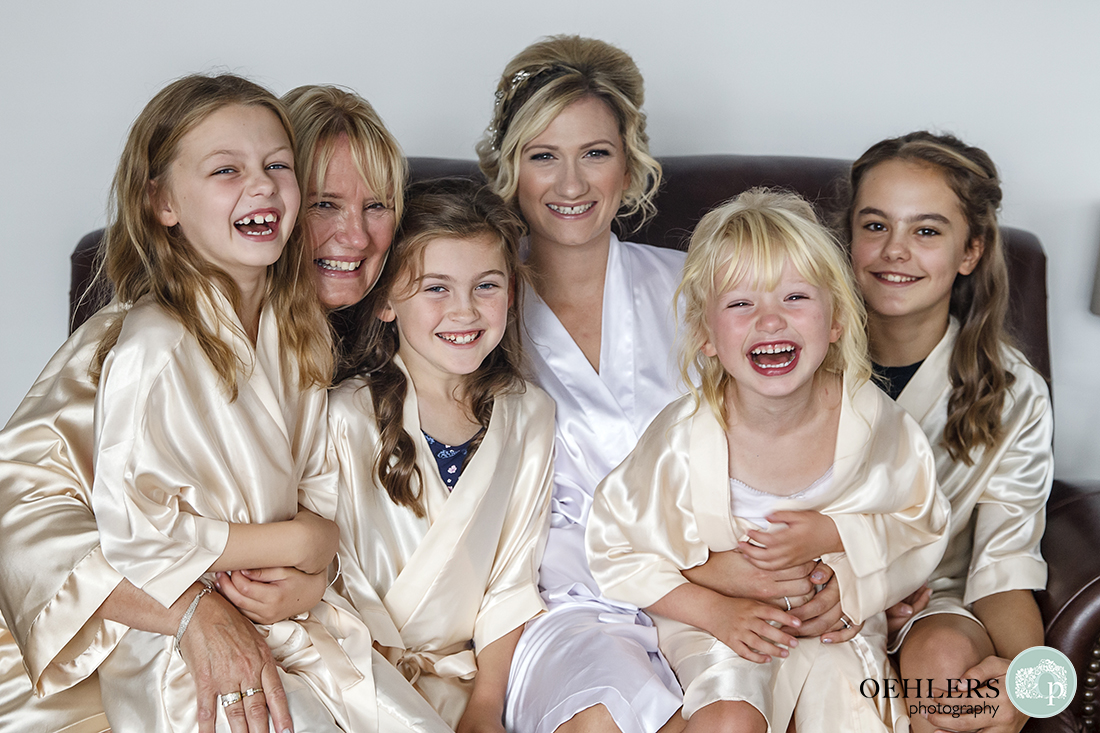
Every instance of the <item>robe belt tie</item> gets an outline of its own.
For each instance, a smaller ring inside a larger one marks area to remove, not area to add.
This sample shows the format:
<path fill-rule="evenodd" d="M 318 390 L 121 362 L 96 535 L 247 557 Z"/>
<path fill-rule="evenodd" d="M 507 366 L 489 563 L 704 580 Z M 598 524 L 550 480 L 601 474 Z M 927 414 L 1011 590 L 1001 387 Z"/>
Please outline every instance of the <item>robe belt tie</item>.
<path fill-rule="evenodd" d="M 468 642 L 460 642 L 445 649 L 437 651 L 417 650 L 403 650 L 400 657 L 395 663 L 396 668 L 411 684 L 415 684 L 421 674 L 425 673 L 444 678 L 458 678 L 464 680 L 471 680 L 477 672 L 476 657 Z"/>

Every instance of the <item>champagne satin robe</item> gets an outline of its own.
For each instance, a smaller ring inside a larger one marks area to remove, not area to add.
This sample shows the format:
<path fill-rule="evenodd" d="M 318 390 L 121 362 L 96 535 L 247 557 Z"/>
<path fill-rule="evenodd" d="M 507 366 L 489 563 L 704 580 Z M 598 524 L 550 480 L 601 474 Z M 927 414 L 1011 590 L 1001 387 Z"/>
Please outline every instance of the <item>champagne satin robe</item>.
<path fill-rule="evenodd" d="M 337 516 L 341 531 L 341 577 L 338 587 L 366 621 L 376 641 L 385 647 L 386 654 L 451 726 L 456 726 L 465 709 L 477 668 L 474 654 L 546 610 L 537 590 L 538 570 L 546 538 L 552 473 L 554 405 L 543 391 L 529 384 L 524 392 L 499 395 L 481 443 L 449 493 L 421 431 L 416 394 L 410 379 L 404 406 L 404 428 L 414 439 L 426 517 L 418 518 L 411 509 L 395 504 L 375 477 L 374 466 L 380 442 L 369 391 L 362 378 L 352 378 L 331 393 L 329 428 L 340 470 L 340 500 Z"/>
<path fill-rule="evenodd" d="M 0 730 L 33 732 L 98 733 L 109 729 L 100 700 L 97 666 L 115 646 L 125 627 L 94 619 L 94 613 L 122 578 L 103 558 L 91 503 L 93 447 L 93 408 L 96 389 L 87 372 L 100 339 L 119 308 L 114 304 L 98 312 L 75 332 L 49 362 L 0 434 L 0 587 L 0 607 L 8 627 L 0 630 Z"/>
<path fill-rule="evenodd" d="M 1017 379 L 1009 389 L 1002 412 L 1003 438 L 995 448 L 972 451 L 973 466 L 952 459 L 942 442 L 951 389 L 947 370 L 960 325 L 953 318 L 947 333 L 918 369 L 896 402 L 917 420 L 933 447 L 939 484 L 951 505 L 951 529 L 946 554 L 928 582 L 934 592 L 927 607 L 908 621 L 893 644 L 898 648 L 914 621 L 938 613 L 951 613 L 977 620 L 968 608 L 974 601 L 1001 591 L 1044 588 L 1048 569 L 1039 551 L 1045 527 L 1045 506 L 1053 482 L 1052 419 L 1049 391 L 1043 379 L 1017 350 L 1006 346 L 1001 349 L 1006 366 Z"/>
<path fill-rule="evenodd" d="M 262 523 L 293 519 L 300 505 L 330 519 L 336 508 L 336 474 L 325 470 L 327 392 L 319 388 L 300 390 L 292 361 L 284 361 L 274 316 L 269 307 L 261 313 L 257 343 L 253 350 L 228 301 L 217 292 L 201 305 L 201 315 L 233 349 L 243 365 L 237 398 L 232 401 L 196 342 L 180 323 L 149 299 L 140 300 L 127 314 L 118 342 L 107 357 L 95 405 L 96 459 L 92 500 L 104 555 L 116 570 L 163 605 L 171 605 L 223 553 L 231 523 Z M 369 630 L 332 590 L 310 612 L 260 629 L 278 662 L 297 731 L 375 731 L 378 725 Z M 118 731 L 193 731 L 196 727 L 196 691 L 192 677 L 169 636 L 130 629 L 99 668 L 102 696 L 111 726 Z M 219 709 L 219 731 L 229 728 Z"/>
<path fill-rule="evenodd" d="M 855 386 L 845 382 L 831 486 L 811 502 L 780 502 L 775 509 L 817 510 L 833 518 L 846 551 L 821 557 L 836 573 L 844 612 L 865 629 L 850 642 L 829 646 L 813 638 L 801 639 L 788 658 L 760 665 L 747 661 L 704 631 L 654 614 L 662 649 L 685 689 L 684 717 L 717 700 L 747 700 L 765 715 L 772 731 L 785 731 L 793 712 L 799 730 L 890 730 L 895 722 L 905 721 L 905 712 L 896 700 L 862 698 L 858 688 L 863 679 L 889 677 L 883 610 L 918 587 L 936 566 L 946 545 L 948 505 L 936 487 L 933 458 L 928 442 L 915 422 L 870 382 Z M 685 395 L 656 417 L 632 454 L 597 489 L 586 535 L 591 571 L 606 594 L 646 608 L 688 580 L 680 572 L 706 562 L 709 552 L 732 550 L 754 524 L 732 514 L 726 433 L 708 405 L 696 410 L 694 398 Z"/>

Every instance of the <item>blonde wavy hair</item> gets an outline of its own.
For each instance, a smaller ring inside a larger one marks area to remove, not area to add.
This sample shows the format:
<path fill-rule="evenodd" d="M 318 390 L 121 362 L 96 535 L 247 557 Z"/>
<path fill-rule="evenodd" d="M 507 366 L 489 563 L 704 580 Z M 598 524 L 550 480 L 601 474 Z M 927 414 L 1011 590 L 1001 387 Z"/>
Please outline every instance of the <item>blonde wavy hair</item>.
<path fill-rule="evenodd" d="M 327 170 L 339 139 L 344 135 L 348 139 L 354 164 L 364 183 L 392 209 L 400 220 L 408 169 L 406 159 L 399 145 L 369 102 L 351 91 L 334 86 L 303 85 L 288 92 L 281 97 L 296 135 L 296 152 L 303 207 L 308 206 L 308 192 L 321 190 Z"/>
<path fill-rule="evenodd" d="M 230 276 L 195 252 L 179 226 L 163 226 L 156 217 L 155 190 L 172 187 L 169 172 L 184 136 L 216 111 L 232 105 L 265 107 L 277 117 L 293 146 L 296 137 L 282 104 L 271 92 L 249 80 L 231 74 L 186 76 L 164 87 L 143 109 L 130 130 L 113 182 L 110 216 L 96 278 L 109 280 L 119 301 L 128 306 L 147 296 L 177 319 L 194 338 L 220 379 L 231 401 L 236 399 L 238 376 L 250 366 L 240 363 L 234 351 L 203 318 L 201 302 L 211 300 L 217 287 L 237 309 L 240 305 L 240 291 Z M 310 255 L 299 227 L 294 228 L 278 261 L 268 267 L 265 300 L 272 305 L 278 326 L 285 369 L 298 375 L 299 387 L 324 386 L 331 382 L 332 354 L 329 328 L 311 280 Z M 116 343 L 125 315 L 116 319 L 101 340 L 89 371 L 97 382 L 107 354 Z M 240 329 L 221 313 L 217 320 L 232 330 Z"/>
<path fill-rule="evenodd" d="M 616 120 L 622 140 L 630 182 L 623 194 L 618 217 L 621 221 L 639 213 L 638 226 L 656 212 L 653 202 L 661 181 L 662 168 L 649 152 L 645 113 L 641 110 L 644 100 L 644 81 L 633 59 L 624 51 L 601 40 L 562 35 L 546 38 L 527 47 L 508 63 L 498 84 L 493 118 L 477 148 L 480 168 L 494 191 L 509 203 L 513 203 L 518 190 L 518 172 L 524 146 L 544 131 L 568 105 L 591 96 L 603 101 Z"/>
<path fill-rule="evenodd" d="M 708 357 L 700 351 L 703 344 L 714 337 L 705 316 L 711 302 L 746 277 L 768 290 L 775 288 L 788 261 L 806 282 L 828 293 L 831 299 L 833 320 L 842 330 L 837 342 L 831 343 L 819 370 L 844 375 L 860 384 L 871 377 L 871 366 L 867 351 L 866 312 L 842 246 L 819 221 L 809 202 L 792 193 L 754 187 L 705 214 L 692 235 L 677 296 L 677 310 L 683 309 L 683 335 L 680 346 L 680 375 L 696 400 L 696 410 L 705 400 L 724 427 L 728 427 L 725 408 L 726 390 L 732 379 L 716 356 Z M 693 371 L 698 373 L 699 387 L 694 384 Z"/>

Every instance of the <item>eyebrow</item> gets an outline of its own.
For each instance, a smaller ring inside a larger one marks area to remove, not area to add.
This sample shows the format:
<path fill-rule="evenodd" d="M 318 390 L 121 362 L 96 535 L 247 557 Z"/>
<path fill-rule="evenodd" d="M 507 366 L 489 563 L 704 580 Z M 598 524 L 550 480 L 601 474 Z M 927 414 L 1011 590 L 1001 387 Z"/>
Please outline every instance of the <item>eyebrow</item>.
<path fill-rule="evenodd" d="M 940 222 L 946 224 L 951 224 L 951 222 L 946 216 L 936 213 L 923 213 L 909 217 L 903 221 L 910 223 L 928 220 Z M 872 207 L 865 207 L 857 212 L 857 216 L 872 215 L 876 215 L 885 218 L 890 218 L 882 210 Z"/>
<path fill-rule="evenodd" d="M 583 149 L 601 145 L 605 145 L 611 147 L 617 147 L 613 141 L 605 139 L 598 139 L 584 144 L 578 147 Z M 524 146 L 522 150 L 524 152 L 533 148 L 544 148 L 550 150 L 560 150 L 559 146 L 546 143 L 535 143 L 531 142 Z"/>
<path fill-rule="evenodd" d="M 202 158 L 204 161 L 220 155 L 233 156 L 240 156 L 245 154 L 242 150 L 220 149 L 211 152 Z M 289 145 L 282 145 L 268 152 L 265 156 L 266 157 L 286 151 L 290 151 L 291 149 Z"/>
<path fill-rule="evenodd" d="M 449 275 L 434 273 L 425 273 L 420 276 L 419 280 L 435 279 L 447 281 L 452 281 L 455 279 Z M 496 269 L 492 269 L 483 272 L 476 275 L 474 279 L 479 279 L 493 275 L 498 275 L 502 277 L 506 276 L 504 272 Z"/>

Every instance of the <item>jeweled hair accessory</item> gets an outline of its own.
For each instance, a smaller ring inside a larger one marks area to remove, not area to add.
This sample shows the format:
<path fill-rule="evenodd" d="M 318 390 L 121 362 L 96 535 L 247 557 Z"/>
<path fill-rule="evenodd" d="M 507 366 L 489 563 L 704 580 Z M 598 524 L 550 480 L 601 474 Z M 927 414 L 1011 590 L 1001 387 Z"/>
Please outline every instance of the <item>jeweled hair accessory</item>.
<path fill-rule="evenodd" d="M 528 69 L 521 69 L 513 74 L 506 89 L 498 89 L 495 94 L 495 101 L 493 119 L 487 131 L 492 137 L 492 150 L 499 150 L 509 121 L 514 111 L 520 108 L 536 91 L 547 83 L 575 70 L 557 63 Z"/>

